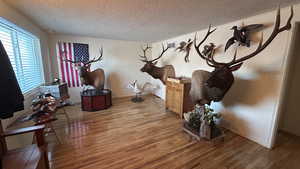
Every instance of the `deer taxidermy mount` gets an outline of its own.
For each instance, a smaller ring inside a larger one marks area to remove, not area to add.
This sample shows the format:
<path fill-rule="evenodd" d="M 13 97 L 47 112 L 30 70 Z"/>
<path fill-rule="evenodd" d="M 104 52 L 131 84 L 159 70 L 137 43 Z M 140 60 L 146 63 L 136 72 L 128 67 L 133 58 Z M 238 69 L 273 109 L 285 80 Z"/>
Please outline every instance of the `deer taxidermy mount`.
<path fill-rule="evenodd" d="M 227 42 L 225 47 L 225 51 L 233 44 L 237 42 L 239 46 L 245 46 L 250 47 L 250 33 L 254 32 L 260 29 L 265 25 L 262 24 L 252 24 L 250 25 L 238 27 L 239 26 L 234 26 L 230 29 L 233 30 L 233 37 L 230 38 Z"/>
<path fill-rule="evenodd" d="M 197 70 L 193 72 L 192 77 L 191 88 L 190 93 L 192 101 L 195 103 L 203 105 L 204 104 L 209 104 L 213 101 L 221 101 L 225 95 L 231 87 L 234 81 L 234 77 L 232 72 L 238 70 L 246 60 L 250 59 L 258 54 L 264 50 L 275 38 L 279 34 L 284 31 L 290 30 L 292 26 L 291 21 L 293 17 L 293 7 L 291 7 L 290 15 L 287 22 L 284 26 L 280 27 L 280 8 L 278 8 L 273 30 L 271 34 L 267 40 L 263 41 L 263 33 L 257 48 L 253 52 L 245 56 L 241 57 L 237 60 L 237 51 L 236 49 L 233 58 L 230 62 L 217 62 L 214 58 L 214 52 L 210 52 L 209 54 L 205 55 L 199 49 L 201 45 L 205 42 L 209 35 L 217 29 L 212 30 L 210 25 L 207 33 L 202 41 L 198 45 L 197 43 L 196 34 L 194 41 L 194 46 L 198 55 L 199 55 L 201 59 L 205 60 L 208 65 L 214 68 L 213 72 L 209 72 L 204 70 Z"/>
<path fill-rule="evenodd" d="M 175 51 L 179 50 L 179 52 L 185 52 L 185 57 L 184 59 L 187 64 L 189 61 L 189 56 L 192 44 L 193 44 L 193 41 L 190 39 L 189 38 L 187 42 L 184 41 L 180 42 L 179 47 L 176 48 Z"/>
<path fill-rule="evenodd" d="M 142 46 L 143 55 L 140 55 L 141 59 L 141 61 L 145 63 L 145 64 L 140 70 L 141 72 L 145 72 L 147 73 L 155 79 L 159 79 L 163 84 L 165 84 L 168 77 L 175 77 L 175 70 L 173 66 L 171 65 L 166 65 L 162 67 L 160 67 L 156 66 L 157 62 L 170 47 L 171 46 L 167 46 L 165 49 L 165 47 L 162 43 L 162 51 L 160 55 L 157 58 L 150 60 L 147 58 L 146 54 L 149 49 L 151 49 L 151 48 L 147 43 L 147 45 L 144 49 Z"/>
<path fill-rule="evenodd" d="M 92 63 L 94 63 L 102 60 L 103 54 L 103 48 L 101 48 L 100 51 L 100 55 L 93 58 L 93 59 L 86 62 L 76 61 L 69 60 L 65 58 L 64 57 L 64 61 L 72 63 L 78 71 L 79 73 L 80 79 L 82 84 L 87 85 L 93 86 L 95 89 L 100 90 L 104 89 L 105 77 L 104 70 L 100 68 L 97 69 L 92 71 L 89 70 Z"/>

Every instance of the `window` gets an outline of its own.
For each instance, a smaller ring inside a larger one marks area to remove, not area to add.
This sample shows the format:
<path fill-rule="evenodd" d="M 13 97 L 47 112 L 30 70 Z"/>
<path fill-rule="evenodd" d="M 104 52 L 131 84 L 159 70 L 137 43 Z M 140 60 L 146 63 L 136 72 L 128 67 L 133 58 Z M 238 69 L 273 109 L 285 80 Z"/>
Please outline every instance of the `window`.
<path fill-rule="evenodd" d="M 40 46 L 40 42 L 38 38 L 30 33 L 24 30 L 4 19 L 0 17 L 0 39 L 3 44 L 6 51 L 8 55 L 16 75 L 19 84 L 21 89 L 24 94 L 30 91 L 44 83 L 43 71 L 42 64 Z"/>

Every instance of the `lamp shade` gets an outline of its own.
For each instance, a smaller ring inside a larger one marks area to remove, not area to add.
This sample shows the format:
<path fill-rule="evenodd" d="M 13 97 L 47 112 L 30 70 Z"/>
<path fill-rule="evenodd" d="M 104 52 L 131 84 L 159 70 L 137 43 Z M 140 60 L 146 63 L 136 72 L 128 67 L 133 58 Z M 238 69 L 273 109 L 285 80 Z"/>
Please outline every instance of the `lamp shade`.
<path fill-rule="evenodd" d="M 0 118 L 2 119 L 9 118 L 13 116 L 14 112 L 19 111 L 24 109 L 24 97 L 19 86 L 17 79 L 10 61 L 9 58 L 1 41 L 0 42 Z"/>

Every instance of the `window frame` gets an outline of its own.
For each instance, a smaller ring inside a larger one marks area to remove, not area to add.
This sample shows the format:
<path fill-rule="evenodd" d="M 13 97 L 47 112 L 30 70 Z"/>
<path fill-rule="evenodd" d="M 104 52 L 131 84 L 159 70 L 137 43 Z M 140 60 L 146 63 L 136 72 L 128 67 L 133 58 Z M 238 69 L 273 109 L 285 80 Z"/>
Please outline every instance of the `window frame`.
<path fill-rule="evenodd" d="M 35 60 L 33 61 L 38 61 L 39 69 L 41 77 L 41 83 L 36 86 L 26 91 L 22 92 L 25 97 L 29 96 L 30 95 L 35 92 L 37 92 L 39 87 L 44 84 L 45 84 L 44 63 L 41 50 L 41 42 L 39 37 L 26 30 L 21 27 L 2 17 L 0 17 L 0 27 L 2 27 L 11 31 L 11 38 L 18 41 L 18 33 L 24 34 L 32 38 L 33 42 L 32 42 Z M 20 45 L 19 43 L 15 44 L 13 40 L 12 43 L 14 54 L 15 60 L 23 60 L 19 58 L 22 56 L 20 54 Z M 15 72 L 16 76 L 18 76 L 20 70 L 16 70 L 19 72 Z M 22 75 L 23 80 L 22 81 L 24 82 L 25 77 L 26 76 Z M 20 86 L 22 85 L 24 84 L 20 84 Z M 21 70 L 22 72 L 22 67 Z"/>

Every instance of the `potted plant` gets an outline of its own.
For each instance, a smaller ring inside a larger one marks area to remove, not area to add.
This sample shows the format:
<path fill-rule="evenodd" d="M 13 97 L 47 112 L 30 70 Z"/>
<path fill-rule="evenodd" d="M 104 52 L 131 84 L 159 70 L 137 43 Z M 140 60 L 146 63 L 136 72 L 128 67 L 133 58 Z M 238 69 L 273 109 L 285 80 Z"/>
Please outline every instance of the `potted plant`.
<path fill-rule="evenodd" d="M 221 135 L 222 134 L 221 130 L 217 127 L 216 122 L 216 120 L 220 118 L 222 116 L 218 113 L 215 113 L 214 110 L 207 105 L 204 106 L 204 111 L 202 116 L 202 120 L 199 133 L 199 136 L 206 139 L 210 139 L 209 140 L 217 137 Z"/>
<path fill-rule="evenodd" d="M 192 129 L 198 133 L 199 133 L 202 120 L 203 108 L 203 107 L 197 104 L 196 104 L 194 108 L 191 112 L 184 113 L 184 118 L 188 126 Z"/>

